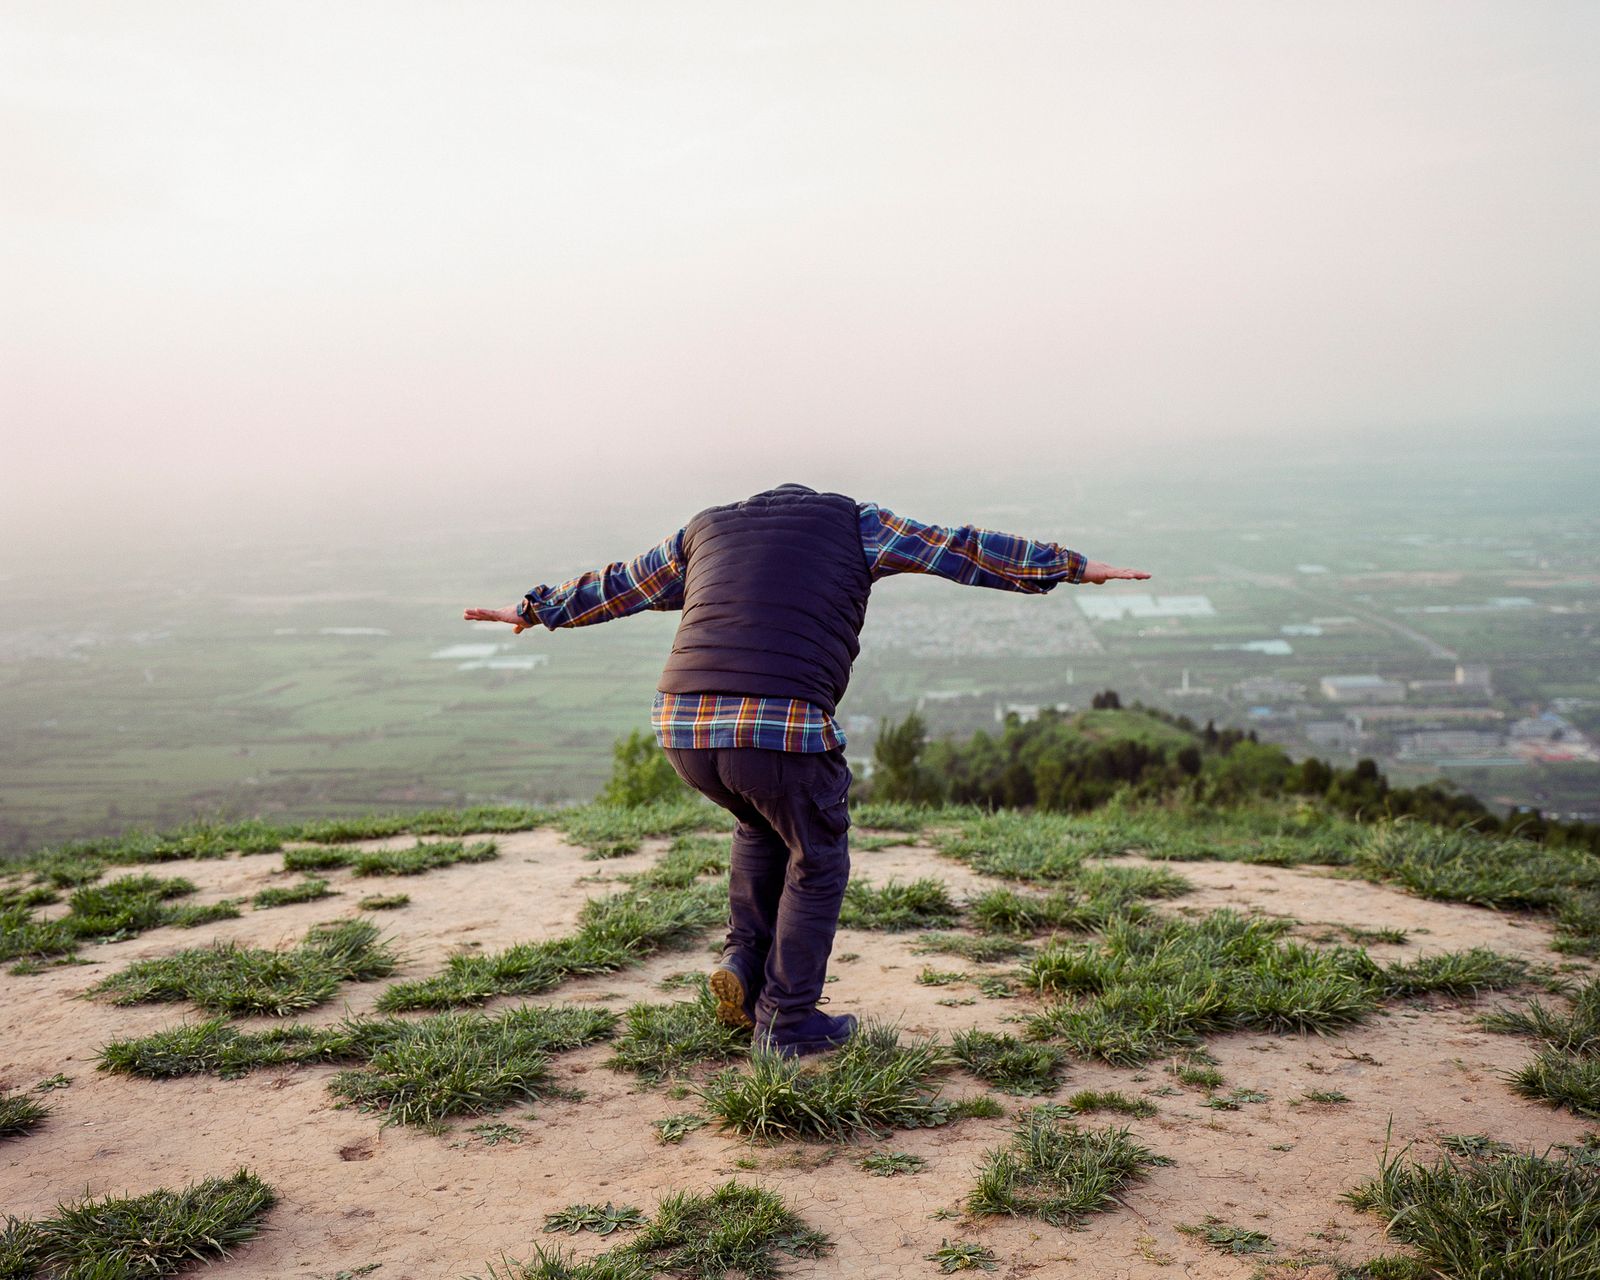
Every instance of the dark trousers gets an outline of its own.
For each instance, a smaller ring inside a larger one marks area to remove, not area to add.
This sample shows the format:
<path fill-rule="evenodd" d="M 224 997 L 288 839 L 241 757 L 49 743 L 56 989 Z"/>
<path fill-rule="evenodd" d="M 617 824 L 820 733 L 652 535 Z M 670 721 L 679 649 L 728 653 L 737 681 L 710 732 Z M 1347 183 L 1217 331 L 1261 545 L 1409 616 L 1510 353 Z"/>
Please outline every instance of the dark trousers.
<path fill-rule="evenodd" d="M 753 748 L 668 748 L 664 752 L 683 781 L 736 817 L 730 860 L 730 921 L 725 952 L 738 951 L 748 973 L 765 977 L 754 1013 L 758 1027 L 782 1027 L 803 1018 L 814 1009 L 821 994 L 849 871 L 847 795 L 852 776 L 841 747 L 822 753 L 785 752 Z"/>

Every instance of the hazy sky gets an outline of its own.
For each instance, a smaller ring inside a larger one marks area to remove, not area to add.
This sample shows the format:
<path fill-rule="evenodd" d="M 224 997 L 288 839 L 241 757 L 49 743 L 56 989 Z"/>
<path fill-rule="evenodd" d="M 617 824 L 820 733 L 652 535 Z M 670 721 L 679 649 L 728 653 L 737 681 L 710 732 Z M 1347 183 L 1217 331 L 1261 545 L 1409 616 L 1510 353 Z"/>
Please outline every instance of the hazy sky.
<path fill-rule="evenodd" d="M 1600 396 L 1600 4 L 1576 3 L 1063 3 L 421 3 L 3 0 L 0 9 L 0 397 L 6 442 L 0 504 L 29 528 L 213 508 L 368 510 L 470 489 L 489 507 L 558 511 L 602 481 L 614 495 L 680 482 L 691 490 L 922 470 L 960 475 L 976 449 L 1001 465 L 1083 467 L 1100 450 L 1255 434 L 1277 449 L 1347 430 L 1592 415 Z"/>

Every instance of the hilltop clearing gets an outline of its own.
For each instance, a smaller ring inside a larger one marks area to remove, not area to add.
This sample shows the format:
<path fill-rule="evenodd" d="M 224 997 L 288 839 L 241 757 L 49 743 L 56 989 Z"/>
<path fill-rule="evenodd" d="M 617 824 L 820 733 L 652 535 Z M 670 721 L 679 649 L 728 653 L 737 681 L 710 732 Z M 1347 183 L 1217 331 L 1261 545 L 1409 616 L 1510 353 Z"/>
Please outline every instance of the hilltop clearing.
<path fill-rule="evenodd" d="M 70 1248 L 156 1252 L 145 1217 L 164 1212 L 175 1261 L 192 1218 L 211 1213 L 231 1251 L 218 1276 L 717 1276 L 724 1265 L 795 1276 L 922 1277 L 969 1267 L 1090 1277 L 1427 1276 L 1410 1258 L 1460 1258 L 1507 1228 L 1429 1217 L 1446 1193 L 1486 1205 L 1528 1188 L 1520 1220 L 1565 1271 L 1497 1270 L 1492 1275 L 1593 1275 L 1600 1010 L 1589 962 L 1563 952 L 1529 882 L 1498 911 L 1456 900 L 1531 865 L 1549 893 L 1590 868 L 1530 844 L 1409 823 L 1365 826 L 1273 801 L 1207 812 L 1123 803 L 1085 816 L 858 805 L 851 896 L 830 966 L 830 1007 L 864 1017 L 858 1045 L 799 1067 L 751 1057 L 746 1040 L 713 1024 L 700 982 L 721 935 L 727 838 L 716 810 L 675 801 L 551 814 L 510 810 L 285 834 L 263 828 L 136 839 L 44 858 L 0 881 L 11 972 L 0 979 L 0 1202 L 18 1221 L 0 1243 L 0 1276 L 58 1273 Z M 68 1213 L 86 1196 L 136 1199 L 98 1216 Z M 311 876 L 324 888 L 286 901 L 260 895 Z M 1405 1204 L 1414 1227 L 1391 1238 L 1383 1225 Z"/>

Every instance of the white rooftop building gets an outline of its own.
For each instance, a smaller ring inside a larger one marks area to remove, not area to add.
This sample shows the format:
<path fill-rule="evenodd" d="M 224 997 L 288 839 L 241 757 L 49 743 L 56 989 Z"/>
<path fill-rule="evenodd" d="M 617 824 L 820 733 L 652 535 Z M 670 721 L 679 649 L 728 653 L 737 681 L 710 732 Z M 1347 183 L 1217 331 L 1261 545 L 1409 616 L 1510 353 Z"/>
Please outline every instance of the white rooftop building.
<path fill-rule="evenodd" d="M 1079 594 L 1073 598 L 1085 616 L 1093 620 L 1118 621 L 1125 617 L 1152 618 L 1215 616 L 1216 612 L 1208 597 L 1201 595 L 1176 595 L 1155 597 L 1147 593 L 1115 592 L 1113 593 Z"/>

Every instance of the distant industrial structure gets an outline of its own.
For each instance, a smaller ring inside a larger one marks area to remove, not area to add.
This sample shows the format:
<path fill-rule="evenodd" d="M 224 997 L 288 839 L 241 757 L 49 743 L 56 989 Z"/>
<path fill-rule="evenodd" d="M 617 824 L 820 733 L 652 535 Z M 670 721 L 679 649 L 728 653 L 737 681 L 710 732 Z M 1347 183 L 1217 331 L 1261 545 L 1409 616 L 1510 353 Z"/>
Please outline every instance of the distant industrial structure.
<path fill-rule="evenodd" d="M 1323 696 L 1330 701 L 1344 703 L 1402 703 L 1406 697 L 1406 686 L 1401 682 L 1376 675 L 1348 675 L 1344 676 L 1326 676 L 1321 679 L 1320 686 Z"/>

